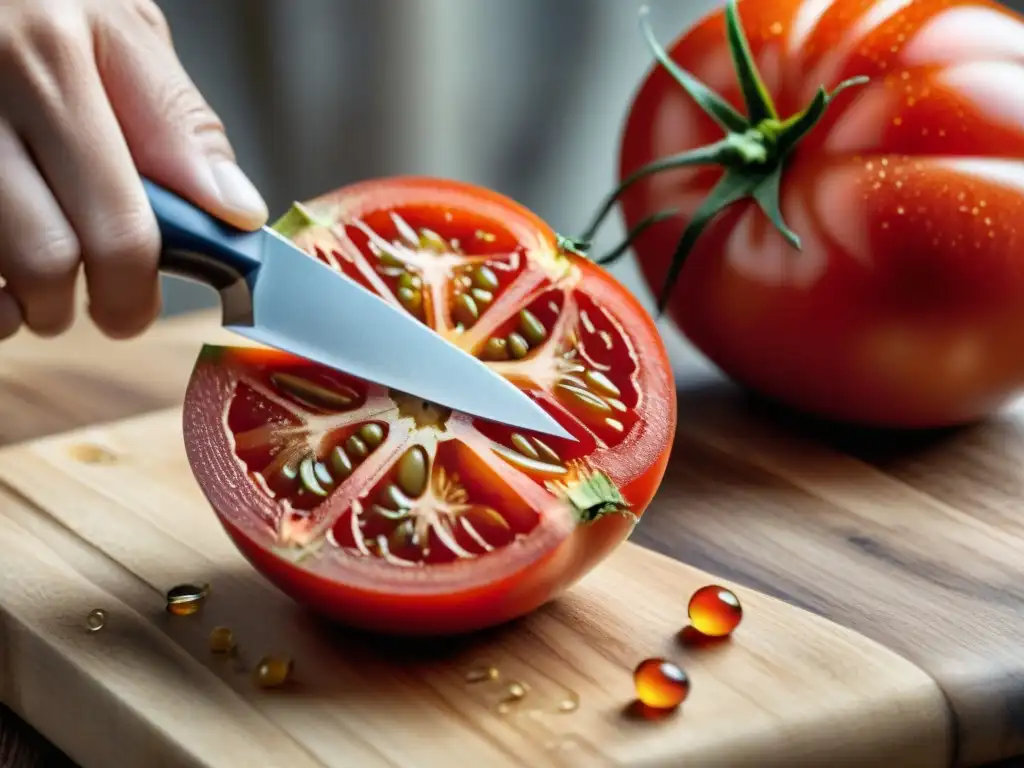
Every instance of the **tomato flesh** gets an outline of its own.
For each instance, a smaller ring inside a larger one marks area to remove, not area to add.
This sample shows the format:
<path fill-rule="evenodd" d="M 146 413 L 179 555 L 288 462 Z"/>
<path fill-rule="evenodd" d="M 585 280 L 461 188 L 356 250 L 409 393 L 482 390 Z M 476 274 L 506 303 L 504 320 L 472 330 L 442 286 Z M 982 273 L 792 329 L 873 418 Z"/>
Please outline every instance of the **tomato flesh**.
<path fill-rule="evenodd" d="M 830 418 L 883 427 L 939 427 L 977 420 L 1019 394 L 1024 378 L 1024 346 L 1017 341 L 1024 319 L 1024 273 L 1017 222 L 1024 207 L 1024 128 L 1022 124 L 1024 24 L 1016 12 L 985 0 L 916 0 L 912 3 L 851 0 L 742 0 L 738 7 L 753 55 L 782 118 L 805 108 L 820 85 L 830 89 L 844 79 L 865 74 L 871 82 L 839 98 L 797 148 L 783 171 L 780 199 L 783 217 L 803 242 L 799 251 L 790 246 L 751 200 L 728 208 L 704 231 L 686 262 L 666 310 L 682 332 L 729 376 L 756 391 L 794 407 Z M 620 174 L 623 178 L 648 162 L 718 140 L 723 134 L 661 67 L 651 70 L 630 105 L 621 146 Z M 677 170 L 647 178 L 621 195 L 622 211 L 630 229 L 655 211 L 676 207 L 682 215 L 657 223 L 638 238 L 633 249 L 650 286 L 660 292 L 682 230 L 723 172 L 713 167 Z M 743 100 L 729 53 L 722 10 L 718 9 L 667 46 L 671 58 L 743 112 Z"/>
<path fill-rule="evenodd" d="M 197 363 L 186 394 L 184 429 L 188 456 L 197 481 L 235 543 L 258 570 L 297 600 L 353 626 L 412 635 L 464 632 L 507 621 L 535 609 L 574 583 L 626 537 L 648 504 L 664 474 L 676 418 L 675 394 L 666 352 L 650 317 L 604 270 L 574 255 L 559 253 L 553 231 L 512 200 L 472 186 L 434 179 L 400 178 L 365 182 L 305 203 L 301 226 L 282 229 L 310 254 L 353 278 L 483 360 L 530 395 L 578 439 L 574 441 L 533 434 L 467 416 L 271 349 L 207 347 Z M 338 333 L 368 332 L 350 327 Z"/>

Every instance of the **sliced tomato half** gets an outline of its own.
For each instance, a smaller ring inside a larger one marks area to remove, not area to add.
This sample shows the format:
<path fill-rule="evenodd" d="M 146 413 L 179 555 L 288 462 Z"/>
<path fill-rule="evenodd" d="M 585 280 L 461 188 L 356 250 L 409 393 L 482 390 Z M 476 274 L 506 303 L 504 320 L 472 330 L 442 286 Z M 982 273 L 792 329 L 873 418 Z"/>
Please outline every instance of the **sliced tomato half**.
<path fill-rule="evenodd" d="M 348 624 L 373 630 L 415 634 L 464 632 L 500 623 L 532 611 L 575 582 L 627 536 L 657 490 L 665 469 L 676 421 L 675 389 L 666 351 L 649 315 L 606 271 L 561 248 L 553 230 L 522 206 L 493 192 L 456 182 L 423 178 L 393 178 L 355 184 L 296 207 L 274 226 L 311 254 L 398 306 L 486 362 L 533 397 L 578 438 L 575 442 L 500 427 L 272 350 L 206 346 L 197 363 L 185 398 L 184 433 L 188 457 L 197 481 L 237 546 L 260 572 L 297 600 Z M 339 334 L 374 332 L 356 326 L 336 329 Z"/>

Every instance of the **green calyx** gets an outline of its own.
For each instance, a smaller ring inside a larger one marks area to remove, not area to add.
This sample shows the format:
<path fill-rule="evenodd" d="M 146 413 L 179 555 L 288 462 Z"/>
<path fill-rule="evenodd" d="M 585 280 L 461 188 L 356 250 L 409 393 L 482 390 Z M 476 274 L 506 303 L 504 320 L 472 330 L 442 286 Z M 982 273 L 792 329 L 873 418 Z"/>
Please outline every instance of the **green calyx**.
<path fill-rule="evenodd" d="M 736 0 L 727 0 L 725 11 L 727 37 L 748 116 L 743 116 L 721 97 L 676 64 L 657 41 L 647 19 L 648 7 L 641 8 L 640 24 L 645 40 L 659 63 L 706 114 L 722 128 L 725 136 L 713 144 L 657 160 L 634 171 L 608 196 L 578 241 L 589 243 L 614 207 L 619 195 L 639 180 L 659 172 L 686 167 L 718 165 L 726 171 L 689 221 L 674 252 L 668 276 L 658 301 L 658 312 L 662 312 L 689 253 L 706 227 L 717 215 L 736 202 L 752 198 L 776 228 L 794 248 L 801 249 L 801 239 L 786 225 L 780 210 L 779 194 L 782 171 L 788 156 L 821 119 L 836 96 L 848 88 L 865 84 L 869 79 L 863 76 L 847 79 L 830 92 L 822 86 L 804 110 L 785 119 L 780 118 L 753 59 L 738 13 Z M 638 223 L 615 249 L 594 261 L 606 265 L 622 256 L 641 233 L 654 224 L 678 214 L 674 208 L 655 213 Z"/>
<path fill-rule="evenodd" d="M 603 472 L 593 471 L 579 465 L 577 469 L 578 475 L 571 483 L 557 482 L 551 484 L 551 490 L 558 494 L 569 504 L 578 523 L 583 524 L 590 524 L 610 514 L 633 516 L 628 503 L 612 480 Z"/>
<path fill-rule="evenodd" d="M 285 213 L 272 224 L 271 228 L 283 236 L 292 239 L 305 229 L 316 226 L 323 226 L 323 223 L 316 219 L 312 212 L 299 202 L 295 202 L 286 213 Z"/>

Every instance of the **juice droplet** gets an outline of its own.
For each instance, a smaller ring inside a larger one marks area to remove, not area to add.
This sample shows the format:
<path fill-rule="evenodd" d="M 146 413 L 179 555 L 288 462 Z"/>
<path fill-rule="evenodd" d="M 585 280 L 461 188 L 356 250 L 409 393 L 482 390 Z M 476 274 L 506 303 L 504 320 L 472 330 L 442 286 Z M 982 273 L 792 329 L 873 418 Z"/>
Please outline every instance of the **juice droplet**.
<path fill-rule="evenodd" d="M 254 678 L 257 685 L 263 688 L 274 688 L 282 686 L 290 680 L 293 669 L 293 663 L 291 659 L 286 657 L 266 656 L 261 659 L 254 670 Z"/>
<path fill-rule="evenodd" d="M 469 670 L 466 674 L 465 678 L 468 683 L 476 683 L 494 680 L 500 678 L 500 671 L 495 667 L 479 667 Z"/>
<path fill-rule="evenodd" d="M 711 637 L 724 637 L 730 635 L 740 623 L 743 613 L 739 599 L 732 591 L 717 585 L 710 585 L 701 588 L 694 593 L 689 602 L 688 613 L 691 624 L 701 634 Z"/>
<path fill-rule="evenodd" d="M 177 585 L 166 593 L 166 608 L 168 612 L 178 616 L 187 616 L 196 614 L 209 593 L 209 585 L 200 586 L 189 584 Z"/>
<path fill-rule="evenodd" d="M 574 693 L 570 693 L 559 702 L 558 708 L 559 712 L 566 713 L 573 712 L 578 709 L 580 704 L 578 695 Z"/>
<path fill-rule="evenodd" d="M 664 710 L 677 708 L 687 697 L 690 687 L 689 679 L 684 670 L 673 662 L 660 658 L 648 658 L 641 662 L 634 671 L 634 682 L 637 699 L 645 705 L 654 709 Z"/>
<path fill-rule="evenodd" d="M 86 619 L 86 627 L 91 632 L 96 632 L 100 630 L 104 627 L 106 620 L 106 612 L 101 609 L 93 609 L 88 615 Z"/>
<path fill-rule="evenodd" d="M 211 631 L 208 642 L 211 652 L 218 654 L 229 654 L 234 652 L 236 648 L 236 644 L 232 630 L 224 626 L 218 626 Z"/>
<path fill-rule="evenodd" d="M 509 700 L 518 700 L 524 698 L 527 692 L 527 688 L 524 684 L 517 682 L 511 682 L 506 689 L 506 695 Z"/>
<path fill-rule="evenodd" d="M 69 452 L 73 459 L 86 464 L 110 464 L 117 462 L 117 456 L 111 451 L 101 446 L 94 444 L 78 444 L 70 448 Z"/>

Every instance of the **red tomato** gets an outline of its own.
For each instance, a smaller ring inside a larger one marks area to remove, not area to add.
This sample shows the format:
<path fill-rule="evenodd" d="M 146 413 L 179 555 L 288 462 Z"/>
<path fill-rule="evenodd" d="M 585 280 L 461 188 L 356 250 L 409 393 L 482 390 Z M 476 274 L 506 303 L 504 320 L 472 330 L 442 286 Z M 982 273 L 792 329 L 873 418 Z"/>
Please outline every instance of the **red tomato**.
<path fill-rule="evenodd" d="M 968 422 L 985 416 L 1019 394 L 1024 379 L 1024 254 L 1019 226 L 1024 209 L 1024 28 L 1020 15 L 989 0 L 742 0 L 738 8 L 754 59 L 782 120 L 805 109 L 820 86 L 831 88 L 845 78 L 868 76 L 869 83 L 843 92 L 790 154 L 783 168 L 779 198 L 782 217 L 803 243 L 795 249 L 749 197 L 728 207 L 706 227 L 689 254 L 666 309 L 683 333 L 730 377 L 770 398 L 830 418 L 884 427 L 933 427 Z M 716 141 L 724 134 L 661 65 L 649 73 L 630 106 L 621 146 L 620 171 L 623 178 L 656 159 Z M 629 229 L 656 211 L 678 209 L 683 215 L 660 221 L 638 237 L 634 249 L 647 280 L 656 292 L 663 288 L 672 254 L 689 220 L 724 172 L 719 165 L 649 175 L 621 194 L 621 207 Z M 748 116 L 727 39 L 727 16 L 719 9 L 695 25 L 668 48 L 671 59 Z"/>
<path fill-rule="evenodd" d="M 507 621 L 538 607 L 578 580 L 627 536 L 650 501 L 665 471 L 676 419 L 675 389 L 666 353 L 652 320 L 631 295 L 601 268 L 559 248 L 554 232 L 536 216 L 503 196 L 462 183 L 424 178 L 395 178 L 355 184 L 297 207 L 276 226 L 302 247 L 484 360 L 534 397 L 570 431 L 579 442 L 514 432 L 268 349 L 207 347 L 197 363 L 185 399 L 184 431 L 188 458 L 200 486 L 237 546 L 258 570 L 293 598 L 343 622 L 372 630 L 414 634 L 463 632 Z M 336 329 L 339 334 L 372 332 L 354 327 Z"/>

